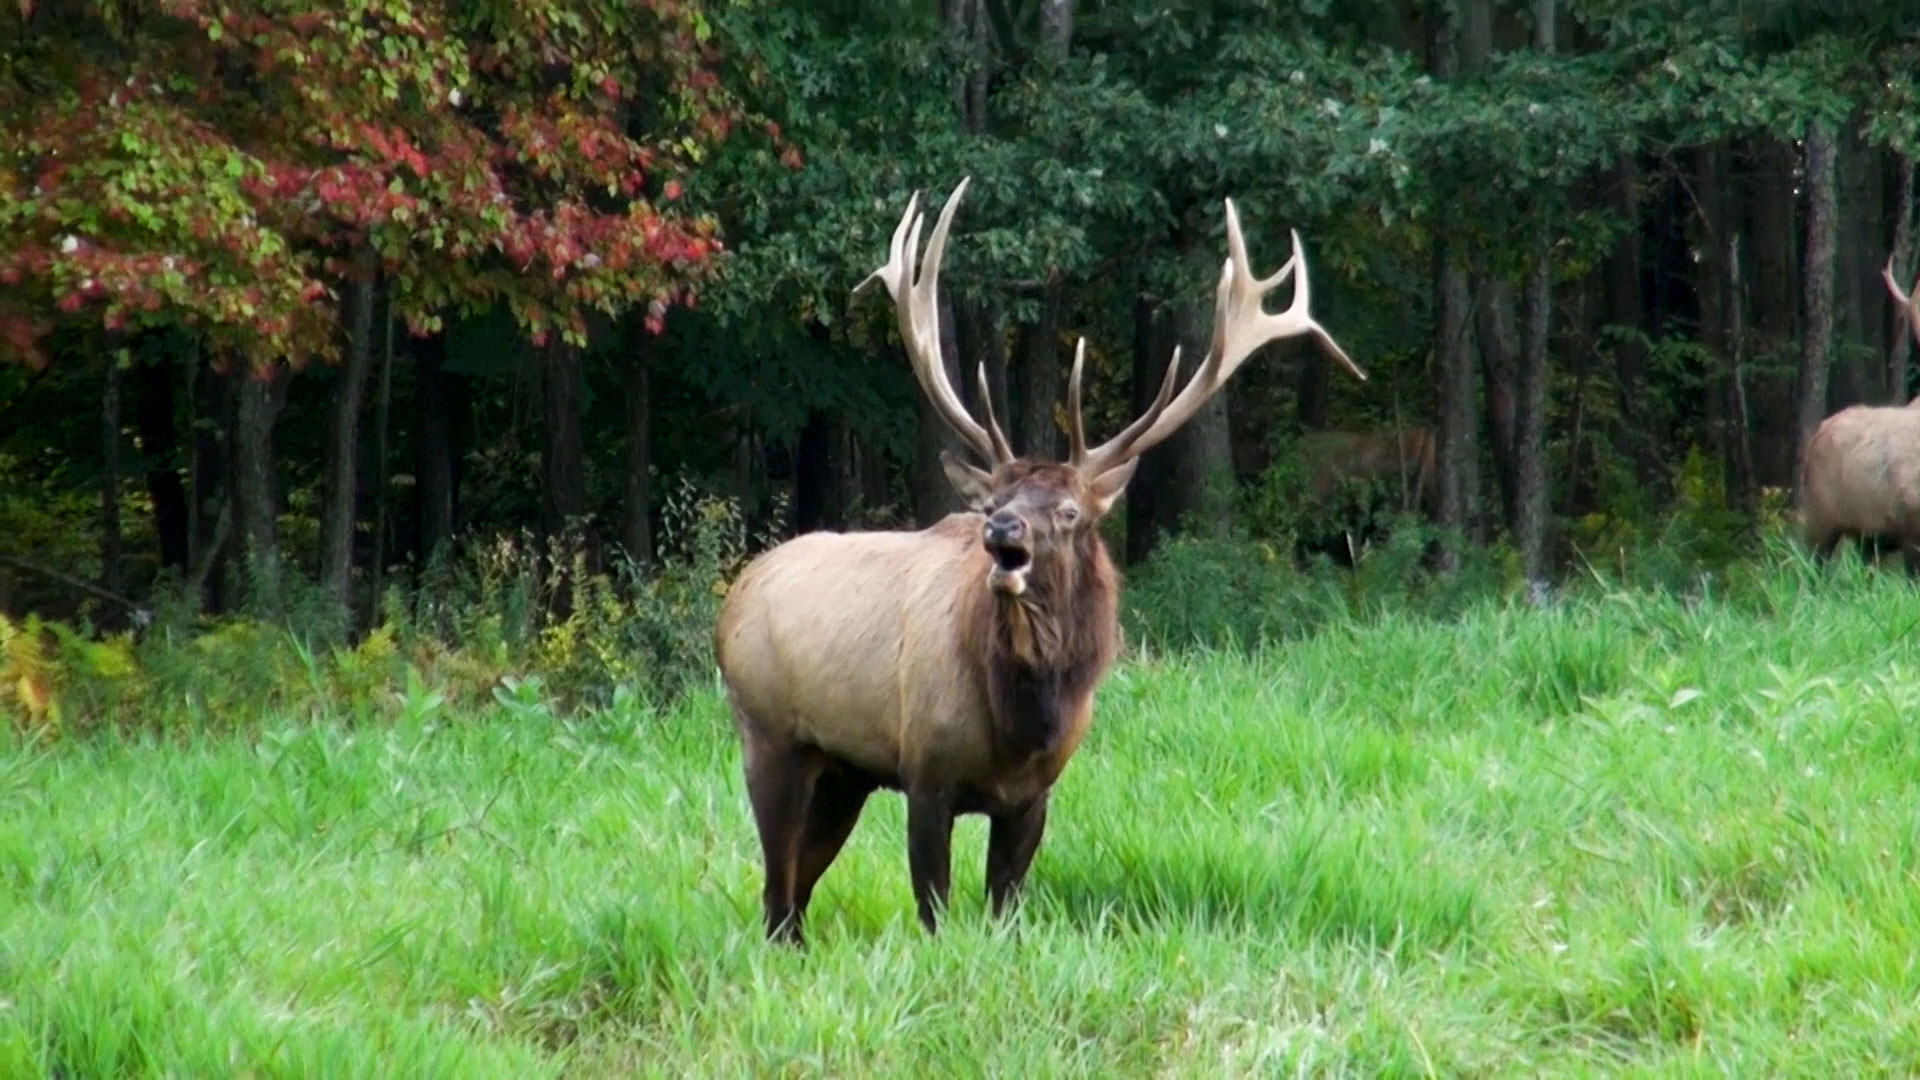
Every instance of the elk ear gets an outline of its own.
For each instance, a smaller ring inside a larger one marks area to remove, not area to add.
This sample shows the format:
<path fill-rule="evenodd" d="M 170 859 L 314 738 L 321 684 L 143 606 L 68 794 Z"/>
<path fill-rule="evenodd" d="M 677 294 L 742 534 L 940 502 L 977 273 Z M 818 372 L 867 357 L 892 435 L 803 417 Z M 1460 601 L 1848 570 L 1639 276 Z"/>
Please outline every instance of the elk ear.
<path fill-rule="evenodd" d="M 1093 478 L 1089 485 L 1098 516 L 1104 516 L 1123 492 L 1136 470 L 1139 458 L 1132 458 L 1120 465 L 1109 469 Z"/>
<path fill-rule="evenodd" d="M 977 509 L 983 506 L 990 500 L 992 489 L 992 475 L 957 458 L 949 451 L 944 450 L 939 454 L 942 466 L 950 482 L 970 507 Z"/>

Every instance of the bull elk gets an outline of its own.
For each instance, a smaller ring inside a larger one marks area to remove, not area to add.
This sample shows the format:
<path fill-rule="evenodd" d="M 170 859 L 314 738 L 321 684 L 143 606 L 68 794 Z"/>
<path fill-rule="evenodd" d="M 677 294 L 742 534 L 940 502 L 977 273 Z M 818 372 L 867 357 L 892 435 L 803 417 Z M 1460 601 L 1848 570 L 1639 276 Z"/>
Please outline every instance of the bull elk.
<path fill-rule="evenodd" d="M 1802 537 L 1817 556 L 1829 556 L 1842 538 L 1893 538 L 1899 542 L 1909 571 L 1920 570 L 1920 397 L 1901 407 L 1850 406 L 1824 419 L 1808 442 L 1801 465 Z M 1900 289 L 1890 259 L 1882 274 L 1890 295 L 1904 311 L 1909 330 L 1920 347 L 1920 279 L 1910 291 Z"/>
<path fill-rule="evenodd" d="M 920 260 L 921 198 L 916 191 L 892 237 L 888 261 L 855 286 L 855 295 L 880 280 L 893 298 L 902 342 L 918 382 L 942 419 L 989 468 L 942 453 L 944 472 L 970 506 L 920 531 L 814 532 L 792 539 L 753 559 L 730 588 L 714 630 L 717 657 L 741 747 L 746 786 L 764 858 L 764 914 L 768 938 L 796 943 L 815 885 L 842 848 L 873 790 L 902 791 L 907 803 L 908 859 L 919 920 L 931 934 L 950 893 L 950 836 L 956 814 L 979 813 L 990 817 L 985 886 L 996 917 L 1014 900 L 1042 838 L 1051 788 L 1091 725 L 1093 692 L 1119 653 L 1118 575 L 1095 528 L 1129 483 L 1140 455 L 1179 430 L 1258 348 L 1273 340 L 1310 334 L 1362 381 L 1367 377 L 1309 313 L 1309 287 L 1296 231 L 1292 257 L 1269 279 L 1253 277 L 1233 203 L 1225 202 L 1229 256 L 1218 280 L 1211 347 L 1176 397 L 1177 347 L 1152 406 L 1110 440 L 1089 449 L 1080 406 L 1085 339 L 1077 347 L 1066 390 L 1071 456 L 1064 464 L 1014 455 L 982 388 L 986 425 L 971 417 L 950 381 L 939 345 L 937 284 L 951 220 L 970 178 L 948 198 Z M 1295 277 L 1293 302 L 1279 315 L 1263 310 L 1262 298 L 1289 276 Z"/>

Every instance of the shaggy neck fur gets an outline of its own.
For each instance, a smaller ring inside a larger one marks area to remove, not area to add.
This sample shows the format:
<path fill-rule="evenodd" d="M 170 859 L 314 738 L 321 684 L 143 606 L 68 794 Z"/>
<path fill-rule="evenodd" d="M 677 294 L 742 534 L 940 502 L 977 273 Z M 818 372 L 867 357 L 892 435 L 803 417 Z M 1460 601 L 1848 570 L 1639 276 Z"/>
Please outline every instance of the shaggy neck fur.
<path fill-rule="evenodd" d="M 998 749 L 1012 758 L 1048 753 L 1057 746 L 1071 713 L 1082 706 L 1112 663 L 1118 650 L 1117 574 L 1096 533 L 1089 527 L 1077 536 L 1071 550 L 1034 563 L 1023 595 L 1013 598 L 982 589 L 988 631 L 985 652 L 987 683 Z"/>

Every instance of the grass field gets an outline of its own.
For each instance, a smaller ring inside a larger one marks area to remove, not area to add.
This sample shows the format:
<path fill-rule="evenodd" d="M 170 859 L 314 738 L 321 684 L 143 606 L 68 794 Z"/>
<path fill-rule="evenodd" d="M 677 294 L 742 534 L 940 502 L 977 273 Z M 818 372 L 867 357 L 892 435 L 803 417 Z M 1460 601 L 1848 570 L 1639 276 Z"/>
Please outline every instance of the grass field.
<path fill-rule="evenodd" d="M 984 1075 L 1910 1075 L 1920 1068 L 1920 649 L 1920 590 L 1855 568 L 1818 583 L 1781 570 L 1725 601 L 1621 593 L 1538 612 L 1485 607 L 1447 624 L 1376 618 L 1246 657 L 1132 658 L 1104 687 L 1096 730 L 1062 781 L 1023 912 L 998 927 L 982 914 L 983 820 L 966 818 L 956 839 L 956 911 L 934 940 L 913 920 L 899 797 L 877 798 L 814 901 L 808 954 L 765 947 L 759 927 L 757 854 L 725 713 L 711 692 L 664 716 L 630 704 L 562 723 L 524 692 L 484 715 L 453 715 L 416 690 L 408 720 L 357 730 L 300 716 L 263 716 L 257 737 L 166 743 L 97 738 L 44 749 L 7 743 L 0 771 L 0 1076 Z"/>

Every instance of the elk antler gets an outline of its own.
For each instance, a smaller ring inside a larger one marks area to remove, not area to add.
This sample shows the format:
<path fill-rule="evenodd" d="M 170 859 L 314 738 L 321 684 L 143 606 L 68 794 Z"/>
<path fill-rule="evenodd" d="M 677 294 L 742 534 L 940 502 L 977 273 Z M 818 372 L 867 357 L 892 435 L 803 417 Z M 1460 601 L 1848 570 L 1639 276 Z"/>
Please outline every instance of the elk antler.
<path fill-rule="evenodd" d="M 1901 290 L 1893 271 L 1893 260 L 1891 256 L 1882 272 L 1883 279 L 1894 300 L 1903 308 L 1908 326 L 1916 342 L 1916 346 L 1920 346 L 1920 275 L 1917 275 L 1914 287 L 1910 293 Z"/>
<path fill-rule="evenodd" d="M 1308 277 L 1297 231 L 1291 230 L 1293 254 L 1277 272 L 1263 280 L 1253 276 L 1236 210 L 1230 198 L 1225 203 L 1229 258 L 1223 265 L 1217 288 L 1213 336 L 1207 356 L 1176 398 L 1170 398 L 1180 359 L 1176 346 L 1158 396 L 1144 414 L 1110 440 L 1090 450 L 1085 447 L 1079 406 L 1083 348 L 1077 351 L 1068 389 L 1072 464 L 1091 478 L 1121 465 L 1163 441 L 1189 421 L 1250 355 L 1272 340 L 1309 334 L 1362 381 L 1368 377 L 1309 312 L 1310 294 Z M 1274 315 L 1262 309 L 1263 298 L 1289 276 L 1295 276 L 1294 299 L 1286 311 Z"/>
<path fill-rule="evenodd" d="M 948 378 L 939 340 L 937 284 L 951 220 L 971 179 L 963 178 L 946 201 L 929 240 L 923 261 L 919 257 L 919 236 L 923 218 L 919 209 L 920 193 L 916 190 L 892 237 L 888 261 L 854 287 L 855 296 L 876 280 L 882 281 L 895 302 L 900 333 L 913 369 L 924 392 L 948 426 L 994 468 L 1013 462 L 1014 456 L 992 410 L 984 363 L 980 365 L 979 377 L 989 425 L 985 429 L 971 417 Z"/>

